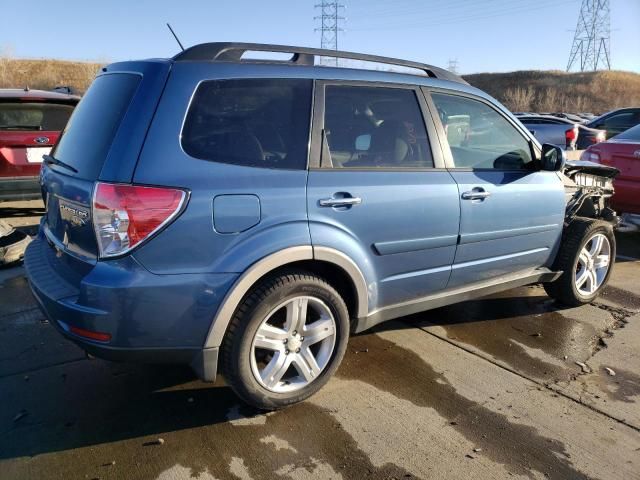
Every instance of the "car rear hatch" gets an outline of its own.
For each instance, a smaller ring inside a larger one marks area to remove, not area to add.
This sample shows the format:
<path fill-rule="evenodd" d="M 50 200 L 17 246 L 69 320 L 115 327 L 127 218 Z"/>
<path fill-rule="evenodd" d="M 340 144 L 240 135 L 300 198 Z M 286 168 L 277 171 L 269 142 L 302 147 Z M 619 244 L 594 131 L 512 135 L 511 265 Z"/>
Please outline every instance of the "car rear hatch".
<path fill-rule="evenodd" d="M 35 98 L 24 99 L 19 98 L 0 98 L 0 177 L 10 177 L 30 175 L 37 175 L 43 154 L 48 154 L 58 138 L 60 132 L 65 126 L 74 108 L 74 103 L 66 102 L 61 103 L 42 100 Z"/>
<path fill-rule="evenodd" d="M 96 262 L 98 257 L 98 246 L 92 218 L 92 197 L 98 181 L 123 184 L 130 183 L 143 142 L 169 73 L 170 62 L 161 60 L 116 63 L 104 68 L 95 80 L 77 107 L 41 171 L 41 186 L 47 212 L 42 224 L 42 229 L 48 240 L 60 254 L 65 253 L 70 263 L 82 262 L 87 266 Z"/>

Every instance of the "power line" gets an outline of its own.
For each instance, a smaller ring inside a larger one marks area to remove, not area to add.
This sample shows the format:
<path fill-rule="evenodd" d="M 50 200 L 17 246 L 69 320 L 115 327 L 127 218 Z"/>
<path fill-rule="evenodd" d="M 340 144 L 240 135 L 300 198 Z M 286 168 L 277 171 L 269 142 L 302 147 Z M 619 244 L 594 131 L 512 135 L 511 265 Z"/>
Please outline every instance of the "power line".
<path fill-rule="evenodd" d="M 610 54 L 610 0 L 583 0 L 580 11 L 567 67 L 568 72 L 579 62 L 579 71 L 595 71 L 601 68 L 611 69 Z"/>
<path fill-rule="evenodd" d="M 320 21 L 320 26 L 313 31 L 321 31 L 321 48 L 333 50 L 338 50 L 338 33 L 345 31 L 339 26 L 346 18 L 340 15 L 340 10 L 346 7 L 336 1 L 323 0 L 320 4 L 315 4 L 315 9 L 320 9 L 320 15 L 313 18 Z M 329 58 L 321 58 L 321 63 L 326 64 L 333 64 L 338 67 L 338 58 Z"/>

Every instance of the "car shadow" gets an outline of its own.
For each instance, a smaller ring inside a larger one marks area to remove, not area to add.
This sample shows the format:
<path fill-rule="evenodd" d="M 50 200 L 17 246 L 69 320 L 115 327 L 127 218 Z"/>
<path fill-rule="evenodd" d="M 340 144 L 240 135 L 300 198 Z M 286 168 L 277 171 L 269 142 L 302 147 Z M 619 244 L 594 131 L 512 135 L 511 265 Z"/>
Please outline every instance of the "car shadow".
<path fill-rule="evenodd" d="M 198 381 L 189 368 L 174 366 L 151 366 L 113 363 L 94 359 L 74 361 L 40 370 L 27 375 L 12 375 L 0 380 L 0 460 L 32 456 L 124 441 L 132 442 L 142 448 L 150 448 L 164 435 L 205 427 L 212 430 L 211 436 L 223 435 L 234 421 L 264 421 L 264 412 L 244 405 L 221 378 L 215 385 Z M 531 335 L 541 332 L 543 339 L 551 338 L 559 306 L 535 289 L 524 287 L 508 293 L 467 302 L 409 316 L 380 325 L 372 330 L 359 335 L 355 345 L 380 331 L 426 327 L 436 325 L 449 330 L 462 325 L 462 330 L 448 332 L 453 336 L 491 340 L 487 343 L 478 343 L 479 348 L 486 348 L 499 358 L 502 349 L 521 356 L 529 369 L 536 366 L 526 354 L 504 347 L 514 338 L 523 343 L 539 341 Z M 294 424 L 298 409 L 288 409 L 278 414 Z M 555 342 L 550 348 L 558 349 Z M 558 336 L 564 341 L 566 335 Z"/>
<path fill-rule="evenodd" d="M 226 422 L 234 415 L 253 416 L 262 412 L 239 405 L 239 400 L 231 390 L 220 382 L 214 385 L 201 382 L 195 378 L 190 369 L 176 366 L 154 366 L 119 364 L 94 359 L 77 361 L 29 374 L 0 379 L 0 386 L 3 411 L 0 415 L 0 459 L 17 458 L 127 440 L 135 440 L 142 446 L 151 445 L 163 434 Z"/>
<path fill-rule="evenodd" d="M 16 218 L 33 217 L 40 216 L 44 215 L 46 211 L 44 207 L 12 207 L 3 206 L 0 202 L 0 218 L 6 219 L 7 218 Z"/>

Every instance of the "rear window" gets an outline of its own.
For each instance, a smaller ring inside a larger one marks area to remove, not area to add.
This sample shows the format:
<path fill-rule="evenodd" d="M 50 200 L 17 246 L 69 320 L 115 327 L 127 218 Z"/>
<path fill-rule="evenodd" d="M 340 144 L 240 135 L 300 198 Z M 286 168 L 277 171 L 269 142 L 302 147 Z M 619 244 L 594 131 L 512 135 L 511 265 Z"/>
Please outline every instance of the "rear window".
<path fill-rule="evenodd" d="M 640 141 L 640 125 L 631 128 L 621 133 L 614 137 L 617 140 L 625 140 Z"/>
<path fill-rule="evenodd" d="M 71 105 L 51 103 L 23 102 L 4 102 L 0 104 L 0 130 L 44 131 L 61 131 L 67 123 L 74 107 Z"/>
<path fill-rule="evenodd" d="M 238 79 L 232 80 L 206 81 L 200 84 L 191 103 L 182 132 L 182 146 L 186 153 L 195 158 L 244 166 L 269 168 L 306 169 L 311 107 L 312 81 L 303 79 Z"/>
<path fill-rule="evenodd" d="M 136 74 L 115 73 L 103 75 L 96 78 L 83 98 L 76 108 L 61 136 L 59 141 L 52 154 L 56 158 L 72 166 L 78 170 L 77 176 L 89 179 L 97 178 L 101 170 L 116 132 L 127 109 L 142 77 Z"/>

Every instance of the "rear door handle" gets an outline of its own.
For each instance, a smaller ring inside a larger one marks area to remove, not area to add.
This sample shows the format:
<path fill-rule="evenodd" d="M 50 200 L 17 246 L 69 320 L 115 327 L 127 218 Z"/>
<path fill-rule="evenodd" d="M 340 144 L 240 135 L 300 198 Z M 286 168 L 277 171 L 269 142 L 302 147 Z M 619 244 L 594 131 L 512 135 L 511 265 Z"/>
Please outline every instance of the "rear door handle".
<path fill-rule="evenodd" d="M 362 202 L 361 198 L 357 197 L 346 197 L 344 198 L 334 198 L 320 199 L 318 204 L 322 207 L 344 207 L 356 205 L 361 204 Z"/>
<path fill-rule="evenodd" d="M 462 193 L 461 197 L 465 200 L 481 200 L 491 196 L 491 193 L 479 187 L 477 187 L 472 190 Z"/>

